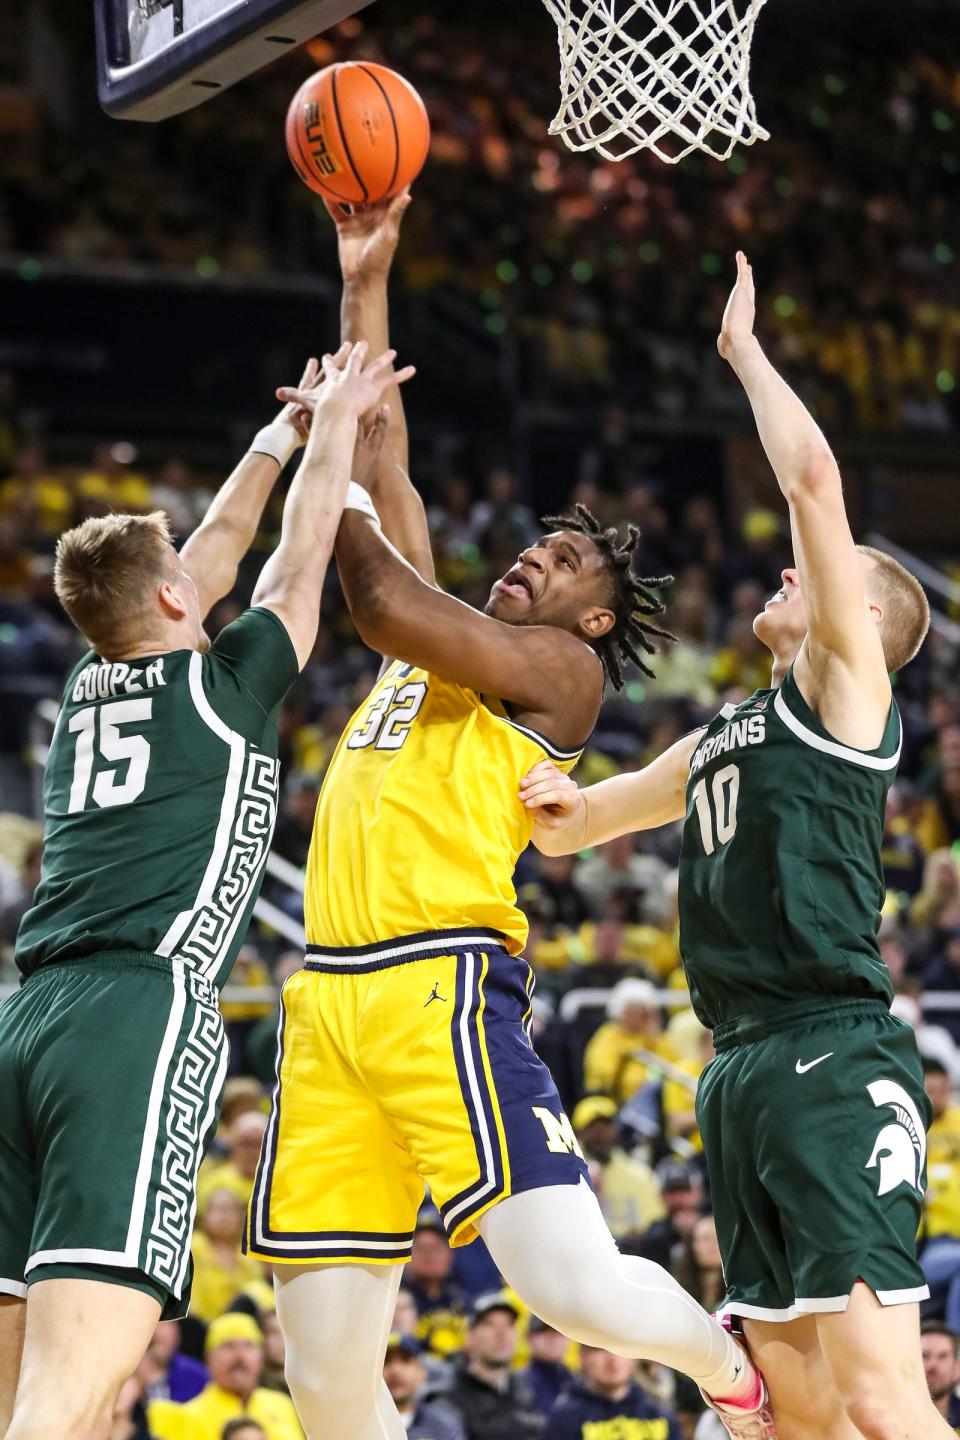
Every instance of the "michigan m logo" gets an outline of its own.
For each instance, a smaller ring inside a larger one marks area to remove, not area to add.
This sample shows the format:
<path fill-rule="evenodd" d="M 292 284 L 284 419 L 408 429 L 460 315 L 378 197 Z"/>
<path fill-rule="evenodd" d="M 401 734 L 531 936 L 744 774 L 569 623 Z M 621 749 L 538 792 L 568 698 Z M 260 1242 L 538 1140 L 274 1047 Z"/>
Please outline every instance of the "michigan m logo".
<path fill-rule="evenodd" d="M 883 1196 L 905 1183 L 918 1190 L 922 1189 L 921 1181 L 926 1155 L 926 1137 L 923 1122 L 913 1100 L 898 1083 L 888 1080 L 879 1080 L 866 1086 L 876 1107 L 891 1106 L 896 1117 L 881 1129 L 866 1168 L 879 1167 L 880 1175 L 878 1195 Z"/>
<path fill-rule="evenodd" d="M 540 1121 L 545 1130 L 548 1150 L 553 1153 L 572 1153 L 582 1160 L 584 1156 L 567 1115 L 563 1112 L 558 1116 L 543 1107 L 533 1106 L 533 1113 Z"/>

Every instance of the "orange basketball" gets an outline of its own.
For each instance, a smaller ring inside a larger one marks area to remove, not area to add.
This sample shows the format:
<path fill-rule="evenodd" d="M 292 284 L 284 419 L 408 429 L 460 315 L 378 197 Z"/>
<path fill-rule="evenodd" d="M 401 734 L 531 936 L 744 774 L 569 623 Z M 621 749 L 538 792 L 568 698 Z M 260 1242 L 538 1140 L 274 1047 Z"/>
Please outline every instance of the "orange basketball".
<path fill-rule="evenodd" d="M 370 62 L 347 62 L 330 65 L 307 79 L 294 96 L 287 113 L 285 131 L 288 154 L 298 175 L 311 190 L 335 201 L 354 204 L 373 203 L 396 194 L 415 179 L 425 162 L 430 140 L 429 118 L 419 94 L 402 76 L 384 66 Z"/>

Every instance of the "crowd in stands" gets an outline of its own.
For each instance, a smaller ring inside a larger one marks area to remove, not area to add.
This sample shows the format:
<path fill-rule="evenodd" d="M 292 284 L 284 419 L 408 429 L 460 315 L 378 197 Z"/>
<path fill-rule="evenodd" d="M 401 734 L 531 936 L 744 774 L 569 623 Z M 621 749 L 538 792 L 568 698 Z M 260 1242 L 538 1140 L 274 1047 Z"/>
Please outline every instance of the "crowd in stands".
<path fill-rule="evenodd" d="M 666 1264 L 703 1306 L 714 1307 L 724 1287 L 693 1105 L 697 1077 L 712 1053 L 710 1039 L 686 1003 L 677 934 L 677 826 L 563 858 L 523 855 L 515 883 L 531 927 L 527 956 L 536 972 L 535 1040 L 553 1070 L 612 1230 L 624 1250 Z M 563 1440 L 610 1433 L 662 1440 L 714 1434 L 694 1387 L 667 1372 L 568 1344 L 506 1290 L 480 1242 L 452 1252 L 436 1213 L 422 1211 L 387 1350 L 384 1377 L 414 1440 Z M 274 1061 L 275 990 L 302 958 L 276 930 L 254 923 L 223 1004 L 232 1043 L 231 1070 L 214 1151 L 201 1170 L 192 1313 L 181 1325 L 164 1325 L 120 1400 L 112 1440 L 293 1440 L 301 1434 L 283 1380 L 283 1345 L 266 1268 L 242 1254 L 241 1235 L 263 1132 Z M 879 944 L 898 991 L 894 1009 L 916 1029 L 935 1117 L 929 1140 L 929 1187 L 920 1246 L 932 1289 L 929 1371 L 949 1409 L 959 1375 L 952 1336 L 960 1331 L 960 1079 L 960 989 L 960 687 L 956 655 L 935 634 L 895 687 L 904 722 L 903 759 L 889 803 L 883 856 L 888 888 Z M 699 494 L 676 513 L 651 481 L 616 496 L 592 486 L 578 492 L 606 519 L 629 517 L 643 525 L 642 573 L 675 575 L 665 620 L 680 642 L 656 661 L 653 683 L 632 671 L 623 695 L 611 696 L 577 775 L 583 783 L 641 765 L 722 704 L 769 682 L 769 660 L 749 626 L 790 559 L 782 522 L 773 512 L 751 511 L 735 534 L 724 526 L 715 496 Z M 122 446 L 101 446 L 87 466 L 53 467 L 34 443 L 11 455 L 0 483 L 0 762 L 7 785 L 0 825 L 0 942 L 9 964 L 16 928 L 36 880 L 43 841 L 30 804 L 31 713 L 39 697 L 52 699 L 79 650 L 51 594 L 54 539 L 70 522 L 105 509 L 169 508 L 182 535 L 204 510 L 206 480 L 173 461 L 147 475 Z M 358 643 L 332 576 L 315 653 L 284 708 L 281 726 L 282 802 L 275 851 L 299 870 L 305 863 L 317 795 L 333 745 L 375 674 L 377 660 Z M 479 494 L 457 481 L 433 503 L 430 516 L 439 572 L 445 586 L 476 604 L 536 530 L 536 520 L 506 470 L 497 469 Z M 235 594 L 218 606 L 209 627 L 213 633 L 241 609 L 277 526 L 271 511 Z M 297 891 L 271 880 L 265 893 L 294 920 L 303 920 Z"/>
<path fill-rule="evenodd" d="M 115 124 L 94 115 L 91 95 L 68 120 L 62 106 L 5 138 L 4 176 L 0 193 L 0 255 L 74 265 L 179 267 L 207 279 L 333 270 L 333 235 L 318 200 L 293 176 L 280 139 L 288 100 L 310 67 L 355 57 L 382 60 L 406 74 L 424 93 L 434 133 L 429 162 L 416 188 L 398 268 L 407 294 L 436 299 L 490 342 L 510 345 L 520 392 L 534 400 L 591 402 L 613 395 L 675 419 L 695 396 L 699 412 L 723 415 L 737 403 L 737 386 L 717 358 L 713 344 L 738 245 L 748 243 L 761 285 L 763 330 L 777 359 L 796 363 L 819 415 L 834 426 L 950 432 L 960 421 L 960 251 L 954 197 L 960 174 L 960 106 L 952 20 L 893 32 L 873 20 L 864 27 L 835 6 L 834 27 L 811 46 L 798 18 L 761 19 L 752 81 L 771 139 L 721 165 L 694 155 L 674 168 L 646 155 L 615 164 L 590 153 L 574 155 L 546 133 L 559 93 L 555 34 L 540 7 L 511 7 L 510 17 L 471 18 L 452 5 L 418 13 L 389 3 L 359 14 L 242 87 L 161 126 Z"/>

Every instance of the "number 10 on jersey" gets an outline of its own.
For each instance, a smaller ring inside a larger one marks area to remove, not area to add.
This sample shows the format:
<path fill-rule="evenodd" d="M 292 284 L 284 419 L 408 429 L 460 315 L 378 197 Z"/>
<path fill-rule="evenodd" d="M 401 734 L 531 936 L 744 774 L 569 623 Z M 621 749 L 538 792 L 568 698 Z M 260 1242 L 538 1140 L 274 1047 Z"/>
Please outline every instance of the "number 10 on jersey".
<path fill-rule="evenodd" d="M 705 855 L 712 855 L 717 847 L 727 844 L 735 833 L 737 821 L 737 807 L 740 777 L 738 765 L 732 764 L 715 771 L 708 791 L 706 777 L 698 781 L 691 794 L 696 808 Z"/>

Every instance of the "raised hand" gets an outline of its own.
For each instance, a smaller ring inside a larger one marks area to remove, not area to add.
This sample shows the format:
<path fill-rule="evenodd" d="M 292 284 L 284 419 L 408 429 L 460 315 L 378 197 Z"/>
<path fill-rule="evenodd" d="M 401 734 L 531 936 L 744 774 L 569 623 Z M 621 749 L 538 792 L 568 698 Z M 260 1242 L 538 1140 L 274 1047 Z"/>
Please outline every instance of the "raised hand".
<path fill-rule="evenodd" d="M 527 809 L 535 812 L 536 823 L 548 829 L 557 828 L 569 821 L 572 816 L 585 805 L 582 793 L 576 783 L 560 770 L 549 760 L 544 760 L 533 766 L 520 782 L 519 797 Z"/>
<path fill-rule="evenodd" d="M 729 361 L 737 345 L 753 338 L 755 315 L 755 293 L 752 269 L 743 251 L 738 251 L 736 255 L 737 269 L 737 279 L 726 305 L 717 342 L 720 355 Z"/>
<path fill-rule="evenodd" d="M 357 432 L 352 466 L 351 479 L 369 492 L 375 479 L 377 464 L 383 445 L 389 417 L 389 406 L 381 405 L 371 419 L 361 419 Z"/>
<path fill-rule="evenodd" d="M 385 279 L 390 270 L 398 241 L 402 217 L 411 200 L 409 191 L 405 190 L 391 200 L 352 209 L 329 200 L 324 202 L 337 227 L 339 258 L 344 282 L 367 278 Z"/>
<path fill-rule="evenodd" d="M 290 423 L 297 431 L 302 444 L 308 437 L 312 414 L 312 407 L 297 403 L 287 403 L 276 419 Z M 311 356 L 296 390 L 312 393 L 321 385 L 324 377 L 318 360 Z"/>
<path fill-rule="evenodd" d="M 322 362 L 323 383 L 307 387 L 280 387 L 276 393 L 279 400 L 316 414 L 327 406 L 343 404 L 357 418 L 377 406 L 384 391 L 393 385 L 403 384 L 415 374 L 415 367 L 408 366 L 395 373 L 392 363 L 397 353 L 391 349 L 368 363 L 366 342 L 361 341 L 354 345 L 345 343 L 335 355 L 324 355 Z"/>

